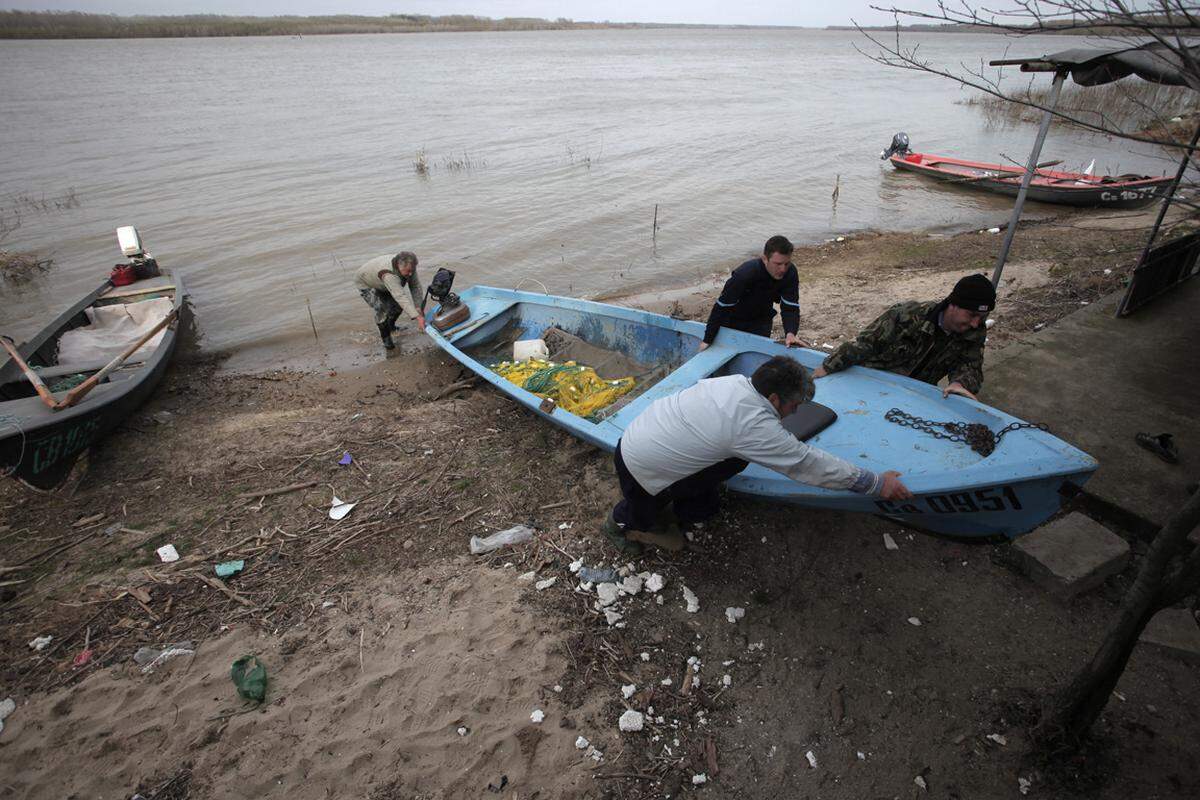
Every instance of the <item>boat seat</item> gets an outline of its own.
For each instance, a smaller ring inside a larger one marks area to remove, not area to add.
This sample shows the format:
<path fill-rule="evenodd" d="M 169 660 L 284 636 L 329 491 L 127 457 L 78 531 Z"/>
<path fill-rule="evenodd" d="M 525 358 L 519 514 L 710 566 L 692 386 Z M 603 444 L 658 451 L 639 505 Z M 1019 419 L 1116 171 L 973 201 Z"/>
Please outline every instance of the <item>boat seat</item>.
<path fill-rule="evenodd" d="M 832 409 L 816 402 L 810 402 L 802 405 L 794 412 L 781 420 L 784 427 L 801 441 L 806 441 L 820 432 L 837 420 L 837 413 Z"/>

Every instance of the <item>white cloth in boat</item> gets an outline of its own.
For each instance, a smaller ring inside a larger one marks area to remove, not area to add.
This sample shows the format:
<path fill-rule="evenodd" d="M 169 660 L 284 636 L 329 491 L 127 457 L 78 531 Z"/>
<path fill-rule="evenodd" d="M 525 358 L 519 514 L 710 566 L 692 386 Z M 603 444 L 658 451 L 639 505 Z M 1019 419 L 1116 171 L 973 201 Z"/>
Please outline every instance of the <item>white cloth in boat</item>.
<path fill-rule="evenodd" d="M 155 298 L 138 302 L 90 307 L 84 310 L 91 324 L 64 332 L 59 340 L 58 363 L 62 365 L 78 364 L 95 366 L 112 360 L 137 341 L 172 311 L 175 302 L 169 298 Z M 147 359 L 167 332 L 165 327 L 152 337 L 129 358 L 129 363 Z"/>
<path fill-rule="evenodd" d="M 778 412 L 753 386 L 748 376 L 733 375 L 702 380 L 675 394 L 654 401 L 628 425 L 620 441 L 622 459 L 632 475 L 647 492 L 654 496 L 679 480 L 726 459 L 738 458 L 767 467 L 801 483 L 832 489 L 848 489 L 859 493 L 876 494 L 883 488 L 880 476 L 799 440 L 783 427 Z"/>

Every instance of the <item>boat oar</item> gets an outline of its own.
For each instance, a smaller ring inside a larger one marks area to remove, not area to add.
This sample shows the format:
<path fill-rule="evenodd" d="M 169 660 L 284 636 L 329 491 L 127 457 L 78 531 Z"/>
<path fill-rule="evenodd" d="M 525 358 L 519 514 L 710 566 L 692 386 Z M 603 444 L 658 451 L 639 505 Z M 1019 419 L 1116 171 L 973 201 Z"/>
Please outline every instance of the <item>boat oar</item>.
<path fill-rule="evenodd" d="M 1025 168 L 1021 168 L 1020 171 L 991 174 L 968 178 L 964 178 L 959 181 L 950 181 L 953 182 L 961 182 L 966 183 L 984 180 L 998 180 L 1017 179 L 1023 176 L 1025 172 Z M 1048 167 L 1056 166 L 1062 163 L 1062 159 L 1058 159 L 1036 164 L 1033 174 L 1037 175 L 1039 170 Z"/>
<path fill-rule="evenodd" d="M 137 341 L 97 372 L 69 392 L 64 399 L 53 406 L 54 410 L 59 410 L 71 407 L 81 400 L 102 380 L 110 373 L 117 368 L 154 336 L 177 317 L 178 308 L 175 308 Z"/>
<path fill-rule="evenodd" d="M 51 408 L 55 408 L 57 402 L 38 374 L 26 362 L 11 343 L 8 337 L 0 336 L 0 343 L 9 354 L 14 363 L 18 365 L 33 386 L 40 398 Z"/>

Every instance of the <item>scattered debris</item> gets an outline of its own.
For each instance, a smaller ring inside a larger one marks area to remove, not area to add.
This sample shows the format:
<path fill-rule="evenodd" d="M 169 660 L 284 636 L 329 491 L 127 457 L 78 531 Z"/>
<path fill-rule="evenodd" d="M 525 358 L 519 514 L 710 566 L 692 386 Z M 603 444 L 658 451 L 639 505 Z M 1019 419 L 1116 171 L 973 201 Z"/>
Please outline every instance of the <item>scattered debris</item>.
<path fill-rule="evenodd" d="M 266 667 L 253 655 L 245 655 L 235 661 L 231 669 L 231 677 L 236 686 L 238 695 L 245 699 L 261 704 L 265 699 L 267 676 Z"/>
<path fill-rule="evenodd" d="M 0 702 L 0 732 L 2 732 L 4 728 L 4 720 L 15 711 L 16 707 L 15 701 L 11 698 L 7 698 L 2 702 Z"/>
<path fill-rule="evenodd" d="M 985 738 L 999 745 L 1003 746 L 1007 746 L 1007 739 L 1002 734 L 993 733 L 986 736 Z"/>
<path fill-rule="evenodd" d="M 662 590 L 665 586 L 665 580 L 662 575 L 656 573 L 652 573 L 644 581 L 644 586 L 645 590 L 651 593 L 656 593 Z"/>
<path fill-rule="evenodd" d="M 581 581 L 597 584 L 611 583 L 615 583 L 617 576 L 616 570 L 609 568 L 600 568 L 584 567 L 580 566 L 576 571 L 578 576 Z"/>
<path fill-rule="evenodd" d="M 39 636 L 28 642 L 28 646 L 35 651 L 40 652 L 46 648 L 51 642 L 53 637 L 49 635 Z"/>
<path fill-rule="evenodd" d="M 329 518 L 336 521 L 342 519 L 348 515 L 358 503 L 354 502 L 347 502 L 340 500 L 335 494 L 332 499 L 329 514 Z"/>
<path fill-rule="evenodd" d="M 542 591 L 551 587 L 557 582 L 557 576 L 552 576 L 552 577 L 539 581 L 535 585 L 535 589 L 538 591 Z"/>
<path fill-rule="evenodd" d="M 85 649 L 78 653 L 73 660 L 72 665 L 75 669 L 84 666 L 90 662 L 95 653 L 94 649 L 85 647 Z"/>
<path fill-rule="evenodd" d="M 619 598 L 619 587 L 614 583 L 601 583 L 596 586 L 596 592 L 600 607 L 606 607 L 613 604 Z"/>
<path fill-rule="evenodd" d="M 899 549 L 897 544 L 891 534 L 886 532 L 882 534 L 885 549 L 891 551 L 895 551 Z"/>
<path fill-rule="evenodd" d="M 810 750 L 806 752 L 806 758 L 810 766 L 810 768 L 815 769 L 818 767 L 817 759 L 813 751 Z"/>
<path fill-rule="evenodd" d="M 623 592 L 629 595 L 635 595 L 639 593 L 643 586 L 643 579 L 636 575 L 629 575 L 622 579 L 620 587 Z"/>
<path fill-rule="evenodd" d="M 928 786 L 923 776 L 919 775 L 914 778 L 914 782 L 920 789 L 928 791 Z"/>
<path fill-rule="evenodd" d="M 612 609 L 605 609 L 604 612 L 607 623 L 611 626 L 616 625 L 624 617 L 621 613 Z"/>
<path fill-rule="evenodd" d="M 156 552 L 160 559 L 164 563 L 170 563 L 179 560 L 180 556 L 173 544 L 167 544 L 158 548 Z"/>
<path fill-rule="evenodd" d="M 704 785 L 707 781 L 707 775 L 703 773 L 698 774 L 694 774 L 692 777 L 692 785 Z"/>
<path fill-rule="evenodd" d="M 920 619 L 914 616 L 915 617 L 909 617 L 907 620 L 908 623 L 914 626 L 919 626 L 923 625 Z"/>
<path fill-rule="evenodd" d="M 352 455 L 349 451 L 345 451 L 337 463 L 340 465 L 345 466 L 351 465 L 353 461 Z"/>
<path fill-rule="evenodd" d="M 987 233 L 992 234 L 996 234 L 1000 233 L 1001 229 L 1000 227 L 991 227 L 987 229 Z"/>
<path fill-rule="evenodd" d="M 866 754 L 861 751 L 857 751 L 856 754 L 857 759 L 861 761 L 866 761 Z"/>
<path fill-rule="evenodd" d="M 537 577 L 536 571 L 532 570 L 517 576 L 517 581 L 521 583 L 533 583 L 536 581 Z"/>
<path fill-rule="evenodd" d="M 1032 787 L 1032 780 L 1022 777 L 1018 777 L 1018 786 L 1019 790 L 1022 795 L 1027 795 Z"/>
<path fill-rule="evenodd" d="M 729 674 L 725 674 L 722 678 L 722 685 L 727 688 L 731 686 L 732 682 L 732 678 Z"/>
<path fill-rule="evenodd" d="M 619 719 L 619 729 L 623 732 L 633 732 L 642 731 L 644 724 L 644 717 L 642 713 L 631 709 L 624 712 Z"/>
<path fill-rule="evenodd" d="M 531 712 L 530 717 L 531 722 L 535 724 L 539 724 L 543 721 L 545 716 L 544 712 L 540 709 L 536 709 Z"/>
<path fill-rule="evenodd" d="M 699 602 L 698 598 L 692 590 L 685 586 L 682 587 L 683 596 L 687 605 L 686 609 L 688 613 L 695 613 L 699 611 Z"/>
<path fill-rule="evenodd" d="M 501 793 L 508 784 L 508 780 L 507 775 L 502 775 L 497 785 L 490 782 L 487 787 L 488 790 L 496 794 Z"/>
<path fill-rule="evenodd" d="M 150 673 L 159 666 L 169 660 L 178 656 L 187 655 L 193 655 L 195 651 L 190 641 L 182 641 L 177 643 L 170 644 L 162 648 L 141 647 L 134 653 L 133 660 L 142 667 L 142 673 Z"/>
<path fill-rule="evenodd" d="M 469 545 L 470 552 L 474 555 L 479 555 L 491 552 L 506 546 L 514 545 L 530 540 L 533 536 L 535 530 L 525 525 L 517 525 L 482 539 L 475 536 L 471 537 Z"/>
<path fill-rule="evenodd" d="M 579 558 L 571 562 L 569 566 L 569 571 L 573 574 L 578 574 L 583 567 L 583 559 Z"/>
<path fill-rule="evenodd" d="M 469 729 L 465 726 L 461 726 L 457 728 L 457 734 L 461 737 L 465 737 L 469 733 Z"/>
<path fill-rule="evenodd" d="M 625 699 L 629 699 L 636 692 L 636 685 L 632 684 L 622 685 L 621 690 L 622 694 Z"/>
<path fill-rule="evenodd" d="M 580 734 L 575 741 L 575 747 L 580 750 L 586 750 L 589 745 L 589 741 L 584 737 Z"/>
<path fill-rule="evenodd" d="M 217 576 L 223 578 L 231 576 L 243 570 L 245 565 L 244 560 L 235 560 L 231 561 L 225 562 L 216 565 L 215 572 Z"/>
<path fill-rule="evenodd" d="M 642 652 L 640 655 L 641 660 L 644 662 L 650 662 L 650 654 L 647 652 Z"/>
<path fill-rule="evenodd" d="M 745 616 L 745 609 L 740 607 L 727 607 L 725 610 L 725 615 L 730 624 L 734 624 Z"/>

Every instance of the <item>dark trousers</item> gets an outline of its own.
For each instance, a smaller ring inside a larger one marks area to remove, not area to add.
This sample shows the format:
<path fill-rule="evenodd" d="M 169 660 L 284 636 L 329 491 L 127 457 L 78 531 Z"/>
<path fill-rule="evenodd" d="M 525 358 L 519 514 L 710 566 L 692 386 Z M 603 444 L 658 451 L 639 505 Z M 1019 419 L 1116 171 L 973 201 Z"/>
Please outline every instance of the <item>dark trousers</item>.
<path fill-rule="evenodd" d="M 688 526 L 705 520 L 715 515 L 720 509 L 719 485 L 748 467 L 748 461 L 735 458 L 725 459 L 677 481 L 655 495 L 649 494 L 630 473 L 621 456 L 621 449 L 619 441 L 613 456 L 622 496 L 612 512 L 614 520 L 625 530 L 649 531 L 654 527 L 658 516 L 668 503 L 673 503 L 674 514 L 681 524 Z"/>
<path fill-rule="evenodd" d="M 747 320 L 735 320 L 723 325 L 733 329 L 760 336 L 769 338 L 771 334 L 774 316 L 763 319 Z"/>

